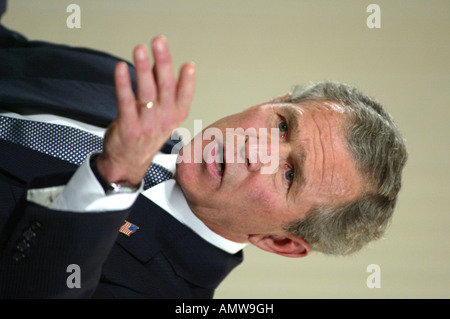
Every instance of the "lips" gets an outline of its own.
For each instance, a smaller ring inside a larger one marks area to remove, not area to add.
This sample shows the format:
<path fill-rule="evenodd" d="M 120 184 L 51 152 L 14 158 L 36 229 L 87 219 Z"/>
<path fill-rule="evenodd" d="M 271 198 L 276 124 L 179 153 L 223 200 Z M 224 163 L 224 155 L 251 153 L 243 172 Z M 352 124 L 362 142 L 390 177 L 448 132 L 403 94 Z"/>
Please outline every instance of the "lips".
<path fill-rule="evenodd" d="M 211 175 L 221 181 L 225 171 L 225 167 L 224 152 L 222 144 L 216 140 L 212 142 L 206 147 L 211 148 L 206 152 L 207 156 L 205 160 L 206 160 L 206 164 L 207 168 Z"/>
<path fill-rule="evenodd" d="M 214 150 L 215 152 L 215 161 L 216 167 L 220 175 L 223 176 L 224 171 L 225 167 L 223 152 L 223 147 L 220 146 L 220 145 Z"/>

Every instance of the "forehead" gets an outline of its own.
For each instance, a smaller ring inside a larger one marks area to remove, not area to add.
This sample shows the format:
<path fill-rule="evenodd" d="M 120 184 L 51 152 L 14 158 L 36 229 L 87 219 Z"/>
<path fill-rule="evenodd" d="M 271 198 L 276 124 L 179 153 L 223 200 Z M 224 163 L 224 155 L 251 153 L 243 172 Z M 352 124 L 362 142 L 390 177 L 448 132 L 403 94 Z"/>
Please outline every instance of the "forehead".
<path fill-rule="evenodd" d="M 333 101 L 329 101 L 323 100 L 325 101 L 309 101 L 298 103 L 282 103 L 268 104 L 264 107 L 271 107 L 288 110 L 300 116 L 306 112 L 326 112 L 330 114 L 341 115 L 345 114 L 345 109 L 340 103 Z"/>
<path fill-rule="evenodd" d="M 362 186 L 360 175 L 356 169 L 355 162 L 347 146 L 343 125 L 345 121 L 344 107 L 335 102 L 322 101 L 320 102 L 308 102 L 297 104 L 282 104 L 278 105 L 280 112 L 284 113 L 297 123 L 290 123 L 294 131 L 293 146 L 301 149 L 304 157 L 301 169 L 303 175 L 304 183 L 294 191 L 296 203 L 309 201 L 311 205 L 337 203 L 343 203 L 354 199 L 361 194 Z"/>

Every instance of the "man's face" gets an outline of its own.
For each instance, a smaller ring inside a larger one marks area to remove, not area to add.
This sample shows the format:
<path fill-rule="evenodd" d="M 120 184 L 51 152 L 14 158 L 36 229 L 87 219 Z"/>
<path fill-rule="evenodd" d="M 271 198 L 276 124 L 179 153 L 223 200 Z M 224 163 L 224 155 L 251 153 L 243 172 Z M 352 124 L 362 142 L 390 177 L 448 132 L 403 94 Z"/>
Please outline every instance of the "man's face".
<path fill-rule="evenodd" d="M 318 102 L 306 102 L 297 105 L 289 104 L 262 104 L 219 120 L 198 134 L 180 153 L 184 161 L 178 164 L 176 178 L 192 210 L 209 228 L 228 239 L 240 242 L 246 242 L 251 234 L 263 234 L 282 235 L 284 232 L 282 228 L 286 223 L 303 217 L 314 207 L 321 204 L 335 204 L 347 202 L 358 197 L 362 189 L 362 184 L 346 145 L 342 129 L 344 118 L 341 107 L 333 102 L 320 102 L 322 107 L 318 107 Z M 217 154 L 224 145 L 224 165 L 214 163 L 214 158 L 221 158 Z M 211 131 L 213 127 L 219 133 L 205 138 L 205 132 Z M 261 154 L 270 155 L 271 163 L 262 160 Z M 227 135 L 227 128 L 235 133 L 234 139 Z M 275 139 L 271 129 L 278 134 Z M 236 135 L 242 135 L 239 143 Z M 265 135 L 259 133 L 267 131 Z"/>

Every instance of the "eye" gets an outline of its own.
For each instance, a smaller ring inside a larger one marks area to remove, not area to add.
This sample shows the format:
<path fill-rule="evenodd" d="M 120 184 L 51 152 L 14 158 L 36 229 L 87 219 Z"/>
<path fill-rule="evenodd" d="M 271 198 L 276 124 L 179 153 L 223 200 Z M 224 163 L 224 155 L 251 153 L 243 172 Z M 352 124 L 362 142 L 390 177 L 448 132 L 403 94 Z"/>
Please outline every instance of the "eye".
<path fill-rule="evenodd" d="M 281 120 L 279 124 L 278 125 L 279 130 L 284 133 L 287 132 L 288 126 L 287 128 L 287 124 L 285 120 Z"/>
<path fill-rule="evenodd" d="M 288 127 L 287 122 L 281 115 L 278 123 L 278 127 L 280 134 L 281 137 L 284 141 L 287 137 L 288 131 Z"/>
<path fill-rule="evenodd" d="M 294 178 L 294 170 L 292 169 L 290 169 L 285 172 L 285 178 L 289 183 L 290 185 L 293 182 Z"/>

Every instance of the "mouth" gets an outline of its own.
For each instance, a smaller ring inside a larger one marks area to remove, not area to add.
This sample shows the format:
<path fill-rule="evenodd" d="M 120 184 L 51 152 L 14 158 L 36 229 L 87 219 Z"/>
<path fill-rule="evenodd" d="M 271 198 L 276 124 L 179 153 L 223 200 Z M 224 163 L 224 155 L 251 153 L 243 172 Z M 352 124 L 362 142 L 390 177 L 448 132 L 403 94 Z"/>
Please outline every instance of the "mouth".
<path fill-rule="evenodd" d="M 209 172 L 216 178 L 221 181 L 224 174 L 226 165 L 225 166 L 224 149 L 222 144 L 216 140 L 212 144 L 211 150 L 208 153 L 206 160 L 207 167 Z"/>
<path fill-rule="evenodd" d="M 225 159 L 224 144 L 219 141 L 218 140 L 215 149 L 215 161 L 216 167 L 220 175 L 223 176 L 225 169 Z"/>

